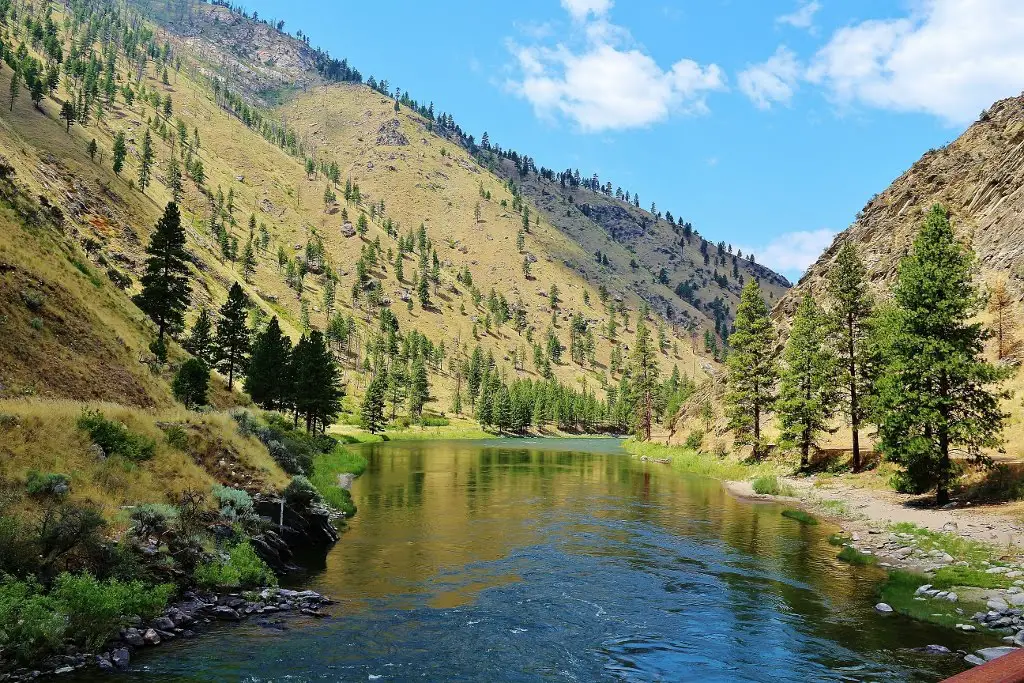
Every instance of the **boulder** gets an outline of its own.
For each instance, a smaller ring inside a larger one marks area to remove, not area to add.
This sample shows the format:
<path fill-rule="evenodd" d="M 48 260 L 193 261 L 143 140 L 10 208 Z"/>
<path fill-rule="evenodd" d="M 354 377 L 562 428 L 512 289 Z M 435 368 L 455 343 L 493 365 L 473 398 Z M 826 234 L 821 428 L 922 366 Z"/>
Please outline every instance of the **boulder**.
<path fill-rule="evenodd" d="M 223 605 L 214 608 L 212 612 L 212 616 L 217 619 L 227 621 L 241 621 L 241 616 L 235 610 L 230 607 Z"/>
<path fill-rule="evenodd" d="M 145 643 L 141 632 L 135 628 L 127 628 L 123 637 L 123 641 L 134 647 L 142 647 Z"/>
<path fill-rule="evenodd" d="M 992 661 L 1017 650 L 1017 648 L 1008 646 L 999 646 L 997 647 L 984 648 L 976 651 L 975 654 L 985 662 Z"/>
<path fill-rule="evenodd" d="M 875 604 L 875 610 L 881 613 L 889 613 L 893 612 L 893 608 L 889 604 L 882 602 Z"/>
<path fill-rule="evenodd" d="M 128 648 L 119 648 L 111 651 L 111 661 L 116 668 L 123 670 L 127 669 L 130 663 L 130 654 Z"/>
<path fill-rule="evenodd" d="M 153 645 L 160 645 L 161 639 L 159 635 L 155 629 L 150 628 L 145 631 L 143 635 L 143 639 L 146 644 Z"/>

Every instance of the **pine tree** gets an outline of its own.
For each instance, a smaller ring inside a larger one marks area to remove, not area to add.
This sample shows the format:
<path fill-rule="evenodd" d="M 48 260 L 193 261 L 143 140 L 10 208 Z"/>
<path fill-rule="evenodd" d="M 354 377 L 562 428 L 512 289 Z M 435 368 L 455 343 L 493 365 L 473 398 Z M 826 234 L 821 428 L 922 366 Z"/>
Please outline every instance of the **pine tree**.
<path fill-rule="evenodd" d="M 387 381 L 386 388 L 388 401 L 391 405 L 391 421 L 396 418 L 399 407 L 404 405 L 407 395 L 407 387 L 409 379 L 404 361 L 394 360 L 388 369 L 387 374 Z"/>
<path fill-rule="evenodd" d="M 94 162 L 96 155 L 98 152 L 98 146 L 95 138 L 93 138 L 87 146 L 87 152 L 90 156 L 90 160 Z"/>
<path fill-rule="evenodd" d="M 190 409 L 206 405 L 210 374 L 208 366 L 199 358 L 190 358 L 184 362 L 177 372 L 172 384 L 172 392 L 174 397 Z"/>
<path fill-rule="evenodd" d="M 242 257 L 242 269 L 243 279 L 247 282 L 251 281 L 256 269 L 256 260 L 252 236 L 250 235 L 245 245 Z"/>
<path fill-rule="evenodd" d="M 634 408 L 633 421 L 637 438 L 643 441 L 649 441 L 651 437 L 651 428 L 655 412 L 655 395 L 658 389 L 658 377 L 659 373 L 656 352 L 646 325 L 641 318 L 637 326 L 635 343 L 631 355 L 629 371 L 629 388 L 630 400 Z"/>
<path fill-rule="evenodd" d="M 372 434 L 383 431 L 385 424 L 384 410 L 385 398 L 385 378 L 379 370 L 373 377 L 366 391 L 361 407 L 361 426 Z"/>
<path fill-rule="evenodd" d="M 419 419 L 422 415 L 424 406 L 430 399 L 428 375 L 424 361 L 421 356 L 417 356 L 413 362 L 409 380 L 409 406 L 410 416 Z"/>
<path fill-rule="evenodd" d="M 866 409 L 871 387 L 869 352 L 870 322 L 873 311 L 873 303 L 867 288 L 866 271 L 854 245 L 848 242 L 842 247 L 829 274 L 827 289 L 831 303 L 831 321 L 834 332 L 833 339 L 839 362 L 838 382 L 845 394 L 844 410 L 851 427 L 852 451 L 852 465 L 854 472 L 860 471 L 862 464 L 859 437 L 860 427 L 866 416 Z"/>
<path fill-rule="evenodd" d="M 416 286 L 417 296 L 422 308 L 426 309 L 430 307 L 431 303 L 428 278 L 426 271 L 424 270 L 420 275 Z"/>
<path fill-rule="evenodd" d="M 248 308 L 248 299 L 237 281 L 230 288 L 227 299 L 220 310 L 220 318 L 217 325 L 216 342 L 218 368 L 228 376 L 228 390 L 232 391 L 235 375 L 244 373 L 247 364 L 250 345 L 250 331 L 247 326 Z"/>
<path fill-rule="evenodd" d="M 293 381 L 293 400 L 296 413 L 304 416 L 307 433 L 312 433 L 318 430 L 323 431 L 335 421 L 340 411 L 343 392 L 340 387 L 337 367 L 321 332 L 314 330 L 308 336 L 304 335 L 292 353 Z"/>
<path fill-rule="evenodd" d="M 212 367 L 215 361 L 215 351 L 212 324 L 207 310 L 203 308 L 194 323 L 189 337 L 184 344 L 187 351 L 204 362 L 208 367 Z"/>
<path fill-rule="evenodd" d="M 154 153 L 152 145 L 152 138 L 148 129 L 146 129 L 140 152 L 138 182 L 140 190 L 144 193 L 150 183 L 152 165 L 154 158 Z"/>
<path fill-rule="evenodd" d="M 177 205 L 171 202 L 166 207 L 163 215 L 157 224 L 146 251 L 147 255 L 145 271 L 141 278 L 142 291 L 132 299 L 158 326 L 157 348 L 165 349 L 164 334 L 177 332 L 182 328 L 190 291 L 188 263 L 189 258 L 185 248 L 185 233 L 181 225 L 180 216 Z"/>
<path fill-rule="evenodd" d="M 167 174 L 167 185 L 171 192 L 172 200 L 176 202 L 180 201 L 183 188 L 181 167 L 176 156 L 172 155 L 168 163 Z"/>
<path fill-rule="evenodd" d="M 776 407 L 780 428 L 780 445 L 787 448 L 800 448 L 802 469 L 808 468 L 810 451 L 820 433 L 827 430 L 835 407 L 836 391 L 835 387 L 836 357 L 827 343 L 827 329 L 823 314 L 810 293 L 806 293 L 800 302 L 793 321 L 783 358 L 784 362 Z"/>
<path fill-rule="evenodd" d="M 776 362 L 775 335 L 768 309 L 757 281 L 752 279 L 744 288 L 734 323 L 735 330 L 731 337 L 731 349 L 727 360 L 728 374 L 727 378 L 726 409 L 729 428 L 735 431 L 735 443 L 752 446 L 755 459 L 764 454 L 764 445 L 761 433 L 761 421 L 763 414 L 771 408 L 775 399 L 775 386 L 778 374 Z"/>
<path fill-rule="evenodd" d="M 115 137 L 112 151 L 113 161 L 113 170 L 118 177 L 122 170 L 127 154 L 127 149 L 125 139 L 125 134 L 119 131 Z"/>
<path fill-rule="evenodd" d="M 1020 344 L 1016 334 L 1017 321 L 1014 311 L 1015 301 L 1007 289 L 1005 279 L 999 278 L 992 287 L 989 293 L 988 304 L 988 311 L 992 318 L 992 331 L 996 344 L 996 356 L 998 361 L 1015 360 L 1020 350 Z"/>
<path fill-rule="evenodd" d="M 244 388 L 256 404 L 266 409 L 284 409 L 292 389 L 284 379 L 289 375 L 289 364 L 291 360 L 292 345 L 289 339 L 282 333 L 276 315 L 256 337 L 253 343 Z"/>
<path fill-rule="evenodd" d="M 13 112 L 13 108 L 20 91 L 20 73 L 18 69 L 14 69 L 10 83 L 9 98 L 10 111 Z"/>
<path fill-rule="evenodd" d="M 985 462 L 983 449 L 997 447 L 1002 441 L 1002 428 L 1006 417 L 999 405 L 1005 394 L 993 388 L 1009 375 L 1009 369 L 997 367 L 983 360 L 983 346 L 986 335 L 980 323 L 972 322 L 984 303 L 972 279 L 973 253 L 956 241 L 946 209 L 937 205 L 930 210 L 908 256 L 902 260 L 894 293 L 894 306 L 885 318 L 882 354 L 886 364 L 875 381 L 880 451 L 902 469 L 896 480 L 898 489 L 919 494 L 934 488 L 938 505 L 946 504 L 960 468 L 950 458 L 952 450 L 962 451 L 977 462 Z"/>
<path fill-rule="evenodd" d="M 73 124 L 77 117 L 74 106 L 68 98 L 62 104 L 60 111 L 60 115 L 66 122 L 66 133 L 70 133 L 70 126 Z"/>

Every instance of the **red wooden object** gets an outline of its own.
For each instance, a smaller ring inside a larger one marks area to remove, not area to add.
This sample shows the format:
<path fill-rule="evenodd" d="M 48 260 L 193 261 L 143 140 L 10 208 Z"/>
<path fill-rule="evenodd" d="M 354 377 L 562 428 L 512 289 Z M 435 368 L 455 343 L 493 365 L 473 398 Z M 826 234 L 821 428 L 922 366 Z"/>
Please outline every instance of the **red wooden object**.
<path fill-rule="evenodd" d="M 1020 649 L 985 664 L 974 667 L 962 673 L 947 679 L 944 683 L 1024 683 L 1024 649 Z"/>

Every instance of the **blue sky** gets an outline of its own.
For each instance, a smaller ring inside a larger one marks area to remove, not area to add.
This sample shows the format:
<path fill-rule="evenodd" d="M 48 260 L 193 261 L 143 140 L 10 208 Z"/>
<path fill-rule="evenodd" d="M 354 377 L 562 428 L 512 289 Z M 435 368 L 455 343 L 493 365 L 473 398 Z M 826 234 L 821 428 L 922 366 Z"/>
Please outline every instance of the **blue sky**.
<path fill-rule="evenodd" d="M 451 112 L 467 131 L 534 157 L 538 164 L 559 169 L 573 167 L 640 195 L 641 203 L 685 217 L 707 238 L 740 246 L 794 280 L 867 201 L 929 149 L 953 140 L 993 100 L 1019 94 L 1024 84 L 1024 1 L 1008 0 L 522 0 L 515 2 L 377 0 L 373 3 L 249 0 L 245 9 L 286 21 L 286 31 L 301 30 L 336 57 L 346 57 L 366 76 L 384 78 L 441 111 Z"/>

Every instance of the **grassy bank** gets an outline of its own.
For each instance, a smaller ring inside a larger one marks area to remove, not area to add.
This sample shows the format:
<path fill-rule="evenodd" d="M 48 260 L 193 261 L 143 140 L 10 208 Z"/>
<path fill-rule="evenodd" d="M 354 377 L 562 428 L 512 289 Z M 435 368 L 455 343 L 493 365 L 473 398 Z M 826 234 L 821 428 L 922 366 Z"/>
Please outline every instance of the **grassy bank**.
<path fill-rule="evenodd" d="M 352 517 L 356 512 L 356 507 L 353 502 L 349 491 L 339 486 L 339 477 L 347 473 L 357 477 L 364 472 L 367 466 L 367 459 L 360 454 L 339 446 L 328 453 L 314 457 L 310 481 L 327 504 L 344 513 L 346 517 Z"/>
<path fill-rule="evenodd" d="M 669 446 L 645 442 L 638 442 L 630 438 L 623 445 L 626 450 L 636 457 L 645 456 L 652 459 L 670 459 L 672 468 L 682 472 L 697 474 L 725 481 L 739 481 L 753 479 L 760 477 L 773 477 L 785 470 L 780 463 L 769 460 L 752 463 L 742 462 L 727 456 L 721 457 L 717 455 L 677 446 Z"/>

